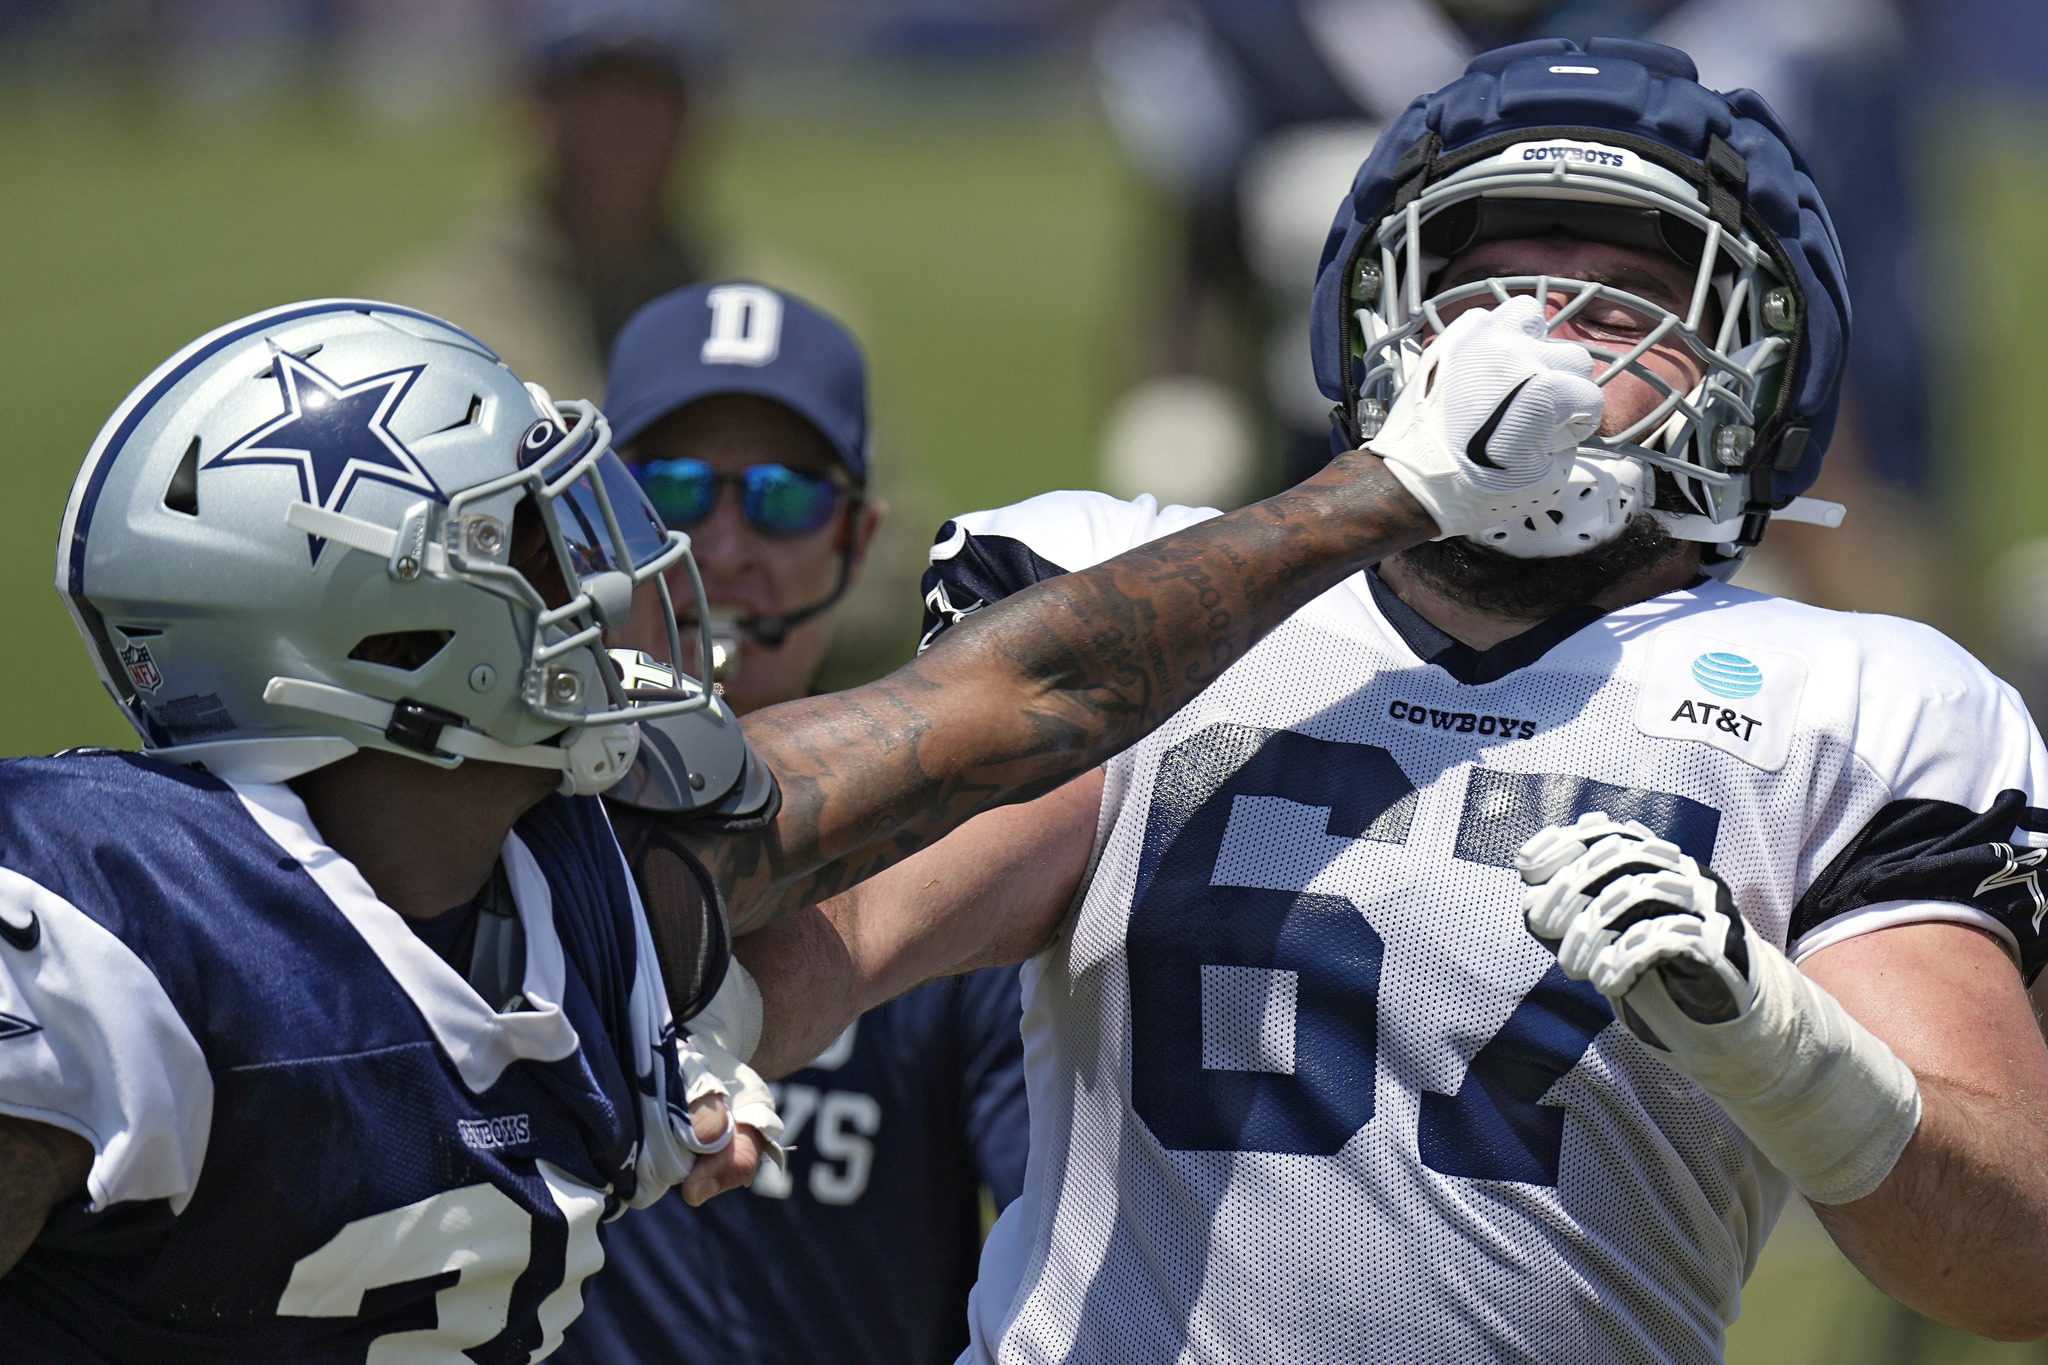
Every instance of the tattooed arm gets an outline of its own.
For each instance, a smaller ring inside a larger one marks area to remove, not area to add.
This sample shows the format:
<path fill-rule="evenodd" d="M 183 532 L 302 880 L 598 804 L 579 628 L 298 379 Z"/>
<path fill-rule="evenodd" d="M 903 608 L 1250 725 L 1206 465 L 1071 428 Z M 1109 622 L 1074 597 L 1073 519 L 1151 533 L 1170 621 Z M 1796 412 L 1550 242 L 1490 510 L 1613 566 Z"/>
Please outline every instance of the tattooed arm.
<path fill-rule="evenodd" d="M 0 1276 L 10 1271 L 41 1231 L 51 1210 L 64 1200 L 82 1192 L 93 1158 L 93 1147 L 73 1132 L 37 1122 L 0 1115 Z"/>
<path fill-rule="evenodd" d="M 761 831 L 704 838 L 698 845 L 743 934 L 789 910 L 828 898 L 916 851 L 983 810 L 1047 793 L 1148 734 L 1289 615 L 1358 569 L 1434 536 L 1438 527 L 1374 454 L 1353 451 L 1287 493 L 1152 542 L 1090 569 L 1052 579 L 978 612 L 917 660 L 867 687 L 768 708 L 745 718 L 746 737 L 780 780 L 784 804 L 774 823 Z"/>

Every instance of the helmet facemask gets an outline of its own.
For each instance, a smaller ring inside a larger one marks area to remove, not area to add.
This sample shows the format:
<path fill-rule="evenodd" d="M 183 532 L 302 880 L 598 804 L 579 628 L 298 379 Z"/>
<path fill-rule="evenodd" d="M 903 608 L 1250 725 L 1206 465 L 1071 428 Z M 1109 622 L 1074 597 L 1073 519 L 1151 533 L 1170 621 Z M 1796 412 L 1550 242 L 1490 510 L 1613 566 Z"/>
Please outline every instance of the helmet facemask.
<path fill-rule="evenodd" d="M 684 564 L 698 603 L 700 622 L 708 618 L 701 579 L 685 533 L 668 529 L 610 445 L 610 424 L 590 402 L 555 404 L 536 388 L 536 402 L 556 416 L 543 416 L 521 437 L 518 471 L 451 494 L 444 516 L 447 570 L 534 613 L 534 635 L 521 693 L 529 713 L 558 725 L 601 726 L 676 715 L 708 705 L 708 690 L 627 686 L 604 649 L 603 633 L 624 624 L 636 589 L 651 582 L 660 599 L 670 658 L 684 658 L 666 574 L 679 561 Z M 514 529 L 475 509 L 508 493 L 520 493 L 537 512 L 568 599 L 552 606 L 522 571 L 503 561 Z M 700 675 L 708 676 L 711 646 L 707 630 L 700 626 L 697 653 Z"/>
<path fill-rule="evenodd" d="M 1582 444 L 1567 502 L 1545 527 L 1530 519 L 1487 529 L 1472 538 L 1520 558 L 1574 554 L 1616 536 L 1632 517 L 1649 508 L 1674 538 L 1708 543 L 1733 562 L 1754 538 L 1745 521 L 1753 509 L 1751 452 L 1756 432 L 1777 402 L 1798 327 L 1799 295 L 1787 272 L 1747 227 L 1733 232 L 1712 216 L 1689 180 L 1637 153 L 1592 138 L 1519 141 L 1435 182 L 1364 235 L 1348 271 L 1351 318 L 1351 416 L 1361 441 L 1375 435 L 1401 386 L 1418 371 L 1422 350 L 1460 304 L 1530 294 L 1559 302 L 1545 325 L 1553 338 L 1581 346 L 1602 366 L 1594 381 L 1604 388 L 1625 373 L 1648 385 L 1659 400 L 1650 412 L 1611 435 L 1595 435 Z M 1674 258 L 1692 270 L 1692 285 L 1683 314 L 1613 284 L 1536 275 L 1499 276 L 1431 290 L 1453 257 L 1480 241 L 1555 235 L 1608 242 Z M 1609 346 L 1556 331 L 1593 307 L 1626 309 L 1647 327 L 1633 345 Z M 1683 391 L 1643 361 L 1658 346 L 1683 348 L 1703 377 Z"/>
<path fill-rule="evenodd" d="M 702 585 L 685 533 L 668 529 L 610 446 L 610 425 L 593 404 L 580 401 L 557 403 L 536 386 L 527 386 L 541 416 L 519 438 L 515 470 L 452 492 L 444 506 L 422 502 L 409 509 L 394 539 L 391 530 L 298 503 L 287 510 L 287 524 L 353 548 L 388 556 L 394 578 L 440 577 L 501 597 L 529 624 L 523 632 L 526 661 L 518 684 L 526 731 L 561 738 L 554 744 L 468 738 L 449 743 L 453 714 L 422 714 L 422 727 L 436 727 L 416 743 L 400 739 L 397 746 L 433 762 L 451 764 L 464 756 L 566 769 L 565 791 L 595 791 L 616 780 L 638 743 L 631 723 L 669 718 L 713 705 L 710 690 L 680 682 L 672 671 L 641 657 L 624 670 L 605 648 L 604 633 L 625 623 L 636 590 L 651 583 L 660 599 L 671 658 L 684 657 L 666 573 L 680 561 L 687 569 L 702 622 L 708 619 Z M 511 558 L 527 518 L 538 524 L 561 586 L 555 601 Z M 308 684 L 274 679 L 275 700 L 324 710 Z M 697 651 L 700 672 L 708 677 L 711 646 L 707 628 L 699 625 Z"/>

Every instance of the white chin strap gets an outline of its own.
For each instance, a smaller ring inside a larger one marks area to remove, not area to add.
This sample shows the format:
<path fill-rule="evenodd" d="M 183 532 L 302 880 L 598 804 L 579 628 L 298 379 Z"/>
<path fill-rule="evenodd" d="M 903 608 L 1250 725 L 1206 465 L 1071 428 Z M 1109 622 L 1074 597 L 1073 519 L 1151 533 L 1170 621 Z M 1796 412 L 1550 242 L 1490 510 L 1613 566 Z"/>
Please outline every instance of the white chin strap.
<path fill-rule="evenodd" d="M 1572 464 L 1566 488 L 1556 510 L 1490 526 L 1468 538 L 1515 558 L 1549 558 L 1576 554 L 1613 539 L 1648 502 L 1642 490 L 1648 474 L 1644 464 L 1630 457 L 1610 455 L 1592 448 L 1580 447 Z"/>
<path fill-rule="evenodd" d="M 618 724 L 577 729 L 560 745 L 508 746 L 478 731 L 454 725 L 443 726 L 432 742 L 437 755 L 561 771 L 563 775 L 559 791 L 564 795 L 595 795 L 609 789 L 624 777 L 637 755 L 641 736 L 636 724 Z M 264 689 L 265 702 L 346 720 L 383 732 L 390 728 L 397 707 L 392 703 L 335 686 L 301 679 L 273 677 Z"/>

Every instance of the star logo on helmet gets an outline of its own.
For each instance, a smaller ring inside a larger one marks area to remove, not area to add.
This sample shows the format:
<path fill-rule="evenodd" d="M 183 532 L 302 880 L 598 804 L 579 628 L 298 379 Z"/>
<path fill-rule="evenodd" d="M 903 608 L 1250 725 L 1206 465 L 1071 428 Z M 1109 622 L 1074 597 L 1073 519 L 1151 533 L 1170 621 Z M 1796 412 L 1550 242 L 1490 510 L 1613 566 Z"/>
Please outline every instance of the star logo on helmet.
<path fill-rule="evenodd" d="M 410 366 L 343 385 L 305 360 L 274 348 L 272 372 L 284 404 L 285 412 L 238 439 L 202 467 L 207 469 L 254 464 L 281 464 L 297 470 L 302 500 L 330 511 L 339 511 L 359 482 L 367 480 L 385 483 L 445 502 L 445 495 L 390 427 L 389 421 L 425 366 Z M 309 536 L 311 556 L 316 565 L 325 541 Z"/>

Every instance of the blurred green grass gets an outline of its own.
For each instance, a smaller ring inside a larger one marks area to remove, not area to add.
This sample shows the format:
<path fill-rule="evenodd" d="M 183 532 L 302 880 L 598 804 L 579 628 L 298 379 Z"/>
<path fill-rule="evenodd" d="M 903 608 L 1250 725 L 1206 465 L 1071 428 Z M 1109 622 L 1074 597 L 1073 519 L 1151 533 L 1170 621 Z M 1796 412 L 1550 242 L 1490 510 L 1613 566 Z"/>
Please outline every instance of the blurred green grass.
<path fill-rule="evenodd" d="M 1742 1314 L 1728 1335 L 1727 1365 L 2017 1365 L 2048 1360 L 2048 1344 L 1999 1344 L 1944 1327 L 1901 1307 L 1872 1286 L 1843 1258 L 1807 1207 L 1795 1198 L 1787 1209 L 1744 1291 Z"/>
<path fill-rule="evenodd" d="M 2048 438 L 2042 423 L 2043 376 L 2048 373 L 2048 255 L 2042 251 L 2043 224 L 2048 221 L 2048 119 L 2039 108 L 1986 101 L 1950 110 L 1943 155 L 1925 158 L 1944 251 L 1929 282 L 1926 312 L 1940 330 L 1941 362 L 1936 385 L 1936 455 L 1955 533 L 1946 548 L 1956 558 L 1959 581 L 1953 627 L 1964 643 L 1999 664 L 2011 653 L 2017 615 L 2022 635 L 2048 604 L 2007 600 L 1981 589 L 1986 571 L 2004 550 L 2048 532 Z"/>
<path fill-rule="evenodd" d="M 11 409 L 0 443 L 14 493 L 0 509 L 0 628 L 18 672 L 0 720 L 0 755 L 133 740 L 97 683 L 50 583 L 55 536 L 70 481 L 100 422 L 155 365 L 201 332 L 252 310 L 298 298 L 357 293 L 395 261 L 424 250 L 524 174 L 510 118 L 430 134 L 370 130 L 312 106 L 201 125 L 156 119 L 129 107 L 55 115 L 0 110 L 0 244 L 0 363 Z M 1122 207 L 1119 174 L 1107 139 L 1084 122 L 993 113 L 955 119 L 800 116 L 737 121 L 718 139 L 702 177 L 714 239 L 732 244 L 737 257 L 782 256 L 823 271 L 847 295 L 873 361 L 879 423 L 888 454 L 923 472 L 940 515 L 1088 480 L 1098 414 L 1109 393 L 1105 360 L 1113 354 Z"/>

